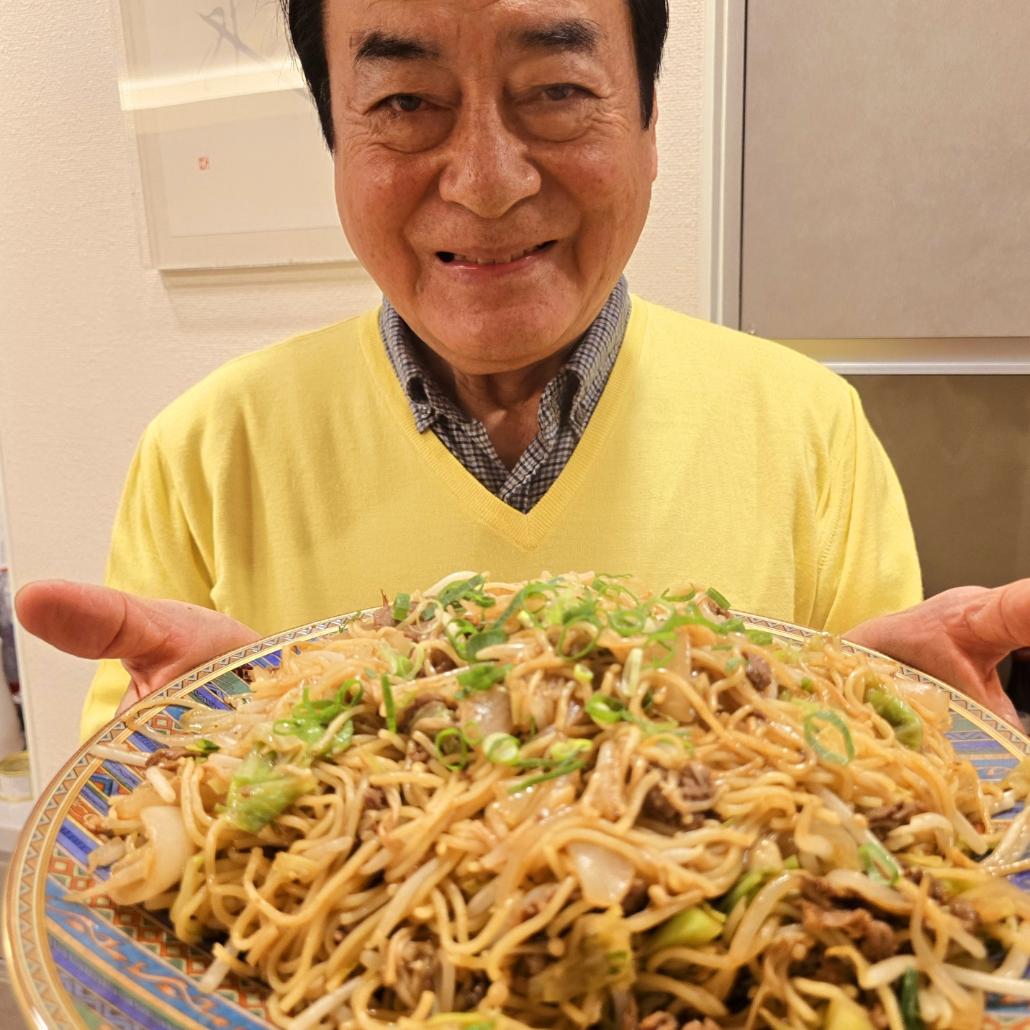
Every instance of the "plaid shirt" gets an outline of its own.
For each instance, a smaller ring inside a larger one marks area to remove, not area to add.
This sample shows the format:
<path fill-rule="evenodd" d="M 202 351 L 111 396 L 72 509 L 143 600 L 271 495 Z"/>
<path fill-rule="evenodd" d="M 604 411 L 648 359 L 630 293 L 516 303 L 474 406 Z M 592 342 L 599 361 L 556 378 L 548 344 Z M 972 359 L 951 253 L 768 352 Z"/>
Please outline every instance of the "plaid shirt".
<path fill-rule="evenodd" d="M 619 351 L 629 317 L 630 301 L 625 279 L 621 279 L 597 317 L 572 350 L 556 376 L 545 386 L 538 408 L 538 433 L 510 471 L 500 460 L 483 424 L 463 413 L 432 376 L 418 356 L 418 339 L 385 298 L 378 323 L 390 361 L 408 399 L 419 433 L 432 429 L 448 450 L 480 483 L 510 506 L 526 514 L 540 500 L 565 467 L 594 412 Z"/>

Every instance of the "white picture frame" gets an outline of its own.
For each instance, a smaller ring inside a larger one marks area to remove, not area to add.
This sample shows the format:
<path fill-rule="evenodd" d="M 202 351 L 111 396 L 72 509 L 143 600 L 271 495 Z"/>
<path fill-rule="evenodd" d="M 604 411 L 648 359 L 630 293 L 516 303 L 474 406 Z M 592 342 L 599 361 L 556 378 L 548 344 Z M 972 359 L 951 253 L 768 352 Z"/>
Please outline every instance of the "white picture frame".
<path fill-rule="evenodd" d="M 121 0 L 120 10 L 125 44 L 124 72 L 120 84 L 121 106 L 130 118 L 137 142 L 152 265 L 163 270 L 266 266 L 355 260 L 338 223 L 334 199 L 332 162 L 302 76 L 289 49 L 278 0 Z"/>

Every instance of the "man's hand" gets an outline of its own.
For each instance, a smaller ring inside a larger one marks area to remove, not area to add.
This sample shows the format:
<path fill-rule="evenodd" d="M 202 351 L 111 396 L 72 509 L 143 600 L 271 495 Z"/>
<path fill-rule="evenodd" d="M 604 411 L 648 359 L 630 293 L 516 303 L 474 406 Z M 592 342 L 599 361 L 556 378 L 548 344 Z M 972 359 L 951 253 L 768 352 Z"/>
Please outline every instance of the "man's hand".
<path fill-rule="evenodd" d="M 961 690 L 1003 718 L 1022 728 L 1014 706 L 1003 690 L 996 667 L 1010 653 L 1030 645 L 1030 579 L 1023 579 L 995 589 L 969 586 L 951 589 L 905 611 L 863 623 L 844 635 L 847 639 L 879 651 L 929 674 Z"/>
<path fill-rule="evenodd" d="M 118 712 L 209 659 L 260 639 L 260 635 L 241 623 L 221 613 L 181 602 L 141 598 L 104 587 L 56 580 L 33 582 L 20 589 L 15 600 L 16 613 L 24 628 L 60 650 L 87 659 L 119 658 L 132 678 Z"/>

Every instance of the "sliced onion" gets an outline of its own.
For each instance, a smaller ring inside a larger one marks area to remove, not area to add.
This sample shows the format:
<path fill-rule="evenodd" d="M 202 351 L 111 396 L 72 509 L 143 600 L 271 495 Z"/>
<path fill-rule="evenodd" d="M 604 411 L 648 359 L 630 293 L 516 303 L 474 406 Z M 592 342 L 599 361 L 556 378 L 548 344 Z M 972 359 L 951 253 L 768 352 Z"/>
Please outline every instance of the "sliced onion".
<path fill-rule="evenodd" d="M 980 864 L 981 868 L 990 869 L 1010 864 L 1024 857 L 1030 844 L 1030 807 L 1026 807 L 1012 821 L 999 844 L 992 854 L 983 860 Z"/>
<path fill-rule="evenodd" d="M 151 806 L 164 804 L 162 800 L 154 786 L 148 782 L 144 782 L 130 793 L 113 799 L 111 803 L 111 810 L 117 819 L 128 820 L 138 818 L 144 809 Z"/>
<path fill-rule="evenodd" d="M 236 958 L 238 954 L 238 949 L 235 945 L 230 943 L 224 950 L 225 954 L 217 956 L 208 968 L 198 984 L 199 990 L 205 993 L 211 993 L 219 987 L 226 976 L 232 969 L 231 960 Z"/>
<path fill-rule="evenodd" d="M 165 775 L 155 765 L 146 770 L 146 777 L 160 797 L 167 805 L 171 805 L 175 804 L 177 799 L 174 787 Z"/>
<path fill-rule="evenodd" d="M 900 892 L 889 886 L 876 883 L 863 873 L 844 869 L 833 869 L 826 874 L 825 878 L 832 888 L 853 893 L 887 912 L 898 915 L 907 915 L 911 910 L 911 905 Z"/>
<path fill-rule="evenodd" d="M 917 968 L 917 961 L 913 955 L 899 955 L 881 961 L 871 966 L 859 975 L 859 985 L 865 990 L 872 990 L 889 984 L 905 974 L 909 969 Z"/>
<path fill-rule="evenodd" d="M 124 905 L 140 903 L 164 892 L 178 883 L 187 862 L 197 850 L 187 833 L 180 809 L 172 806 L 150 806 L 140 813 L 148 843 L 132 856 L 132 867 L 138 875 L 122 880 L 123 869 L 116 867 L 107 883 L 107 893 L 116 904 Z"/>
<path fill-rule="evenodd" d="M 945 730 L 950 726 L 950 715 L 948 693 L 932 683 L 925 683 L 904 678 L 895 679 L 893 683 L 906 701 L 915 701 L 930 718 L 938 729 Z"/>
<path fill-rule="evenodd" d="M 102 844 L 88 854 L 87 867 L 91 873 L 98 868 L 104 868 L 112 865 L 126 854 L 126 846 L 124 838 L 116 838 Z"/>
<path fill-rule="evenodd" d="M 954 979 L 959 984 L 988 992 L 1025 999 L 1030 999 L 1030 981 L 1023 979 L 1004 977 L 958 966 L 949 964 L 942 966 Z"/>
<path fill-rule="evenodd" d="M 486 737 L 493 733 L 510 733 L 513 727 L 509 695 L 506 690 L 496 687 L 486 692 L 475 693 L 461 703 L 460 715 L 463 725 L 468 722 L 474 723 L 481 736 Z"/>
<path fill-rule="evenodd" d="M 591 905 L 606 908 L 621 902 L 633 881 L 635 870 L 631 862 L 621 855 L 601 845 L 582 842 L 572 842 L 567 849 L 576 870 L 584 897 Z"/>

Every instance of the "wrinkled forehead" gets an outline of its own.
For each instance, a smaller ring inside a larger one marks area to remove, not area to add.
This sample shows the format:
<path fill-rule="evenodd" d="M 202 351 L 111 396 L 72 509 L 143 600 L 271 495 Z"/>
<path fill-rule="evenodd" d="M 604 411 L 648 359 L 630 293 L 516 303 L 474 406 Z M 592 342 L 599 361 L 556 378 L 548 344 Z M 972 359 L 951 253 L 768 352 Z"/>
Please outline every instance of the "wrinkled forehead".
<path fill-rule="evenodd" d="M 420 41 L 429 51 L 425 56 L 459 61 L 464 57 L 491 52 L 500 53 L 551 43 L 576 49 L 591 49 L 608 59 L 626 59 L 632 56 L 632 30 L 627 0 L 509 0 L 330 0 L 326 9 L 326 38 L 330 65 L 358 60 L 371 44 L 376 45 L 383 39 Z"/>

